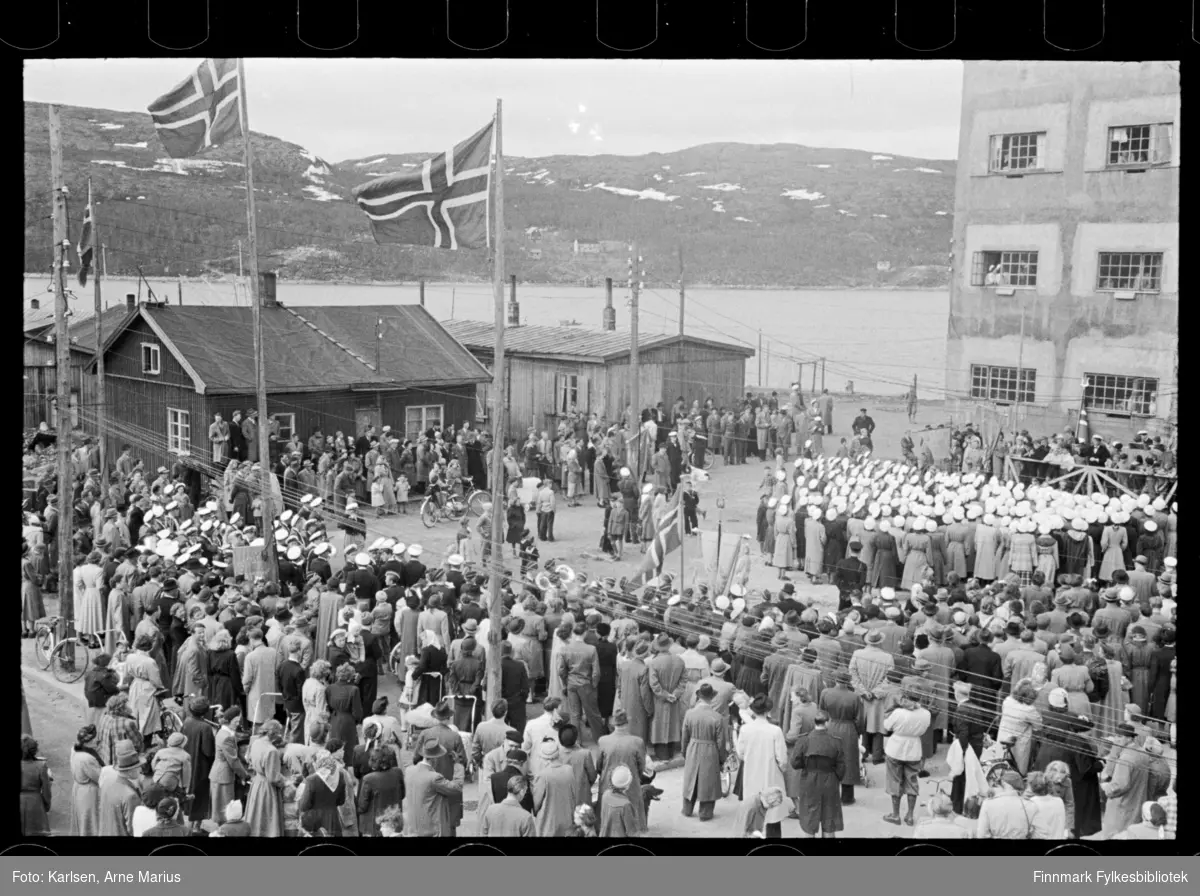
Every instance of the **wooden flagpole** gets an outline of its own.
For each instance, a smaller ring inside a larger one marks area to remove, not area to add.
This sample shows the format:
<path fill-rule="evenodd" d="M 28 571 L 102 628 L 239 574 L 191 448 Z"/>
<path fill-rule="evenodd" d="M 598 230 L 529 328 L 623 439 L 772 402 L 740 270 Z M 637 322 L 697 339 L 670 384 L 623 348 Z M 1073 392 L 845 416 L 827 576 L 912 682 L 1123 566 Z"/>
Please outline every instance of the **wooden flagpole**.
<path fill-rule="evenodd" d="M 240 119 L 243 135 L 248 231 L 248 246 L 251 304 L 256 377 L 256 401 L 258 409 L 257 436 L 260 471 L 259 484 L 262 512 L 262 537 L 264 541 L 264 570 L 268 581 L 273 582 L 277 580 L 277 571 L 274 529 L 273 490 L 269 484 L 272 475 L 268 434 L 269 430 L 262 323 L 253 174 L 253 154 L 248 115 L 247 93 L 243 58 L 238 58 L 237 64 Z"/>
<path fill-rule="evenodd" d="M 502 102 L 497 98 L 494 126 L 494 182 L 493 277 L 495 341 L 494 345 L 492 394 L 493 434 L 491 477 L 492 514 L 491 529 L 491 554 L 489 567 L 489 628 L 487 649 L 487 701 L 494 702 L 501 692 L 501 663 L 500 648 L 503 607 L 501 592 L 501 572 L 503 567 L 504 473 L 503 461 L 506 401 L 504 395 L 504 335 L 505 325 L 504 302 L 504 259 L 502 121 Z"/>

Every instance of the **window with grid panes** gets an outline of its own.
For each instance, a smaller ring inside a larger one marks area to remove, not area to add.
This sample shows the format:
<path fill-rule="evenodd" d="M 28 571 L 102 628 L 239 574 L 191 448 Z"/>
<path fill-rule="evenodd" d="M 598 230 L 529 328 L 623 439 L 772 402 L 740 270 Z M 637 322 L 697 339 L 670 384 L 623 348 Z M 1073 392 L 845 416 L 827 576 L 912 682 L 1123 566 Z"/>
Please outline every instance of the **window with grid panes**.
<path fill-rule="evenodd" d="M 1140 416 L 1153 416 L 1157 413 L 1158 382 L 1157 378 L 1122 375 L 1086 373 L 1085 377 L 1088 383 L 1085 398 L 1087 408 Z"/>
<path fill-rule="evenodd" d="M 1023 368 L 1018 372 L 1017 368 L 983 365 L 971 365 L 971 398 L 1003 402 L 1016 402 L 1033 403 L 1035 396 L 1036 370 L 1031 368 Z"/>
<path fill-rule="evenodd" d="M 168 418 L 168 430 L 167 435 L 168 449 L 171 453 L 182 454 L 190 454 L 190 413 L 184 410 L 167 408 Z"/>
<path fill-rule="evenodd" d="M 405 410 L 406 420 L 406 438 L 416 440 L 422 437 L 427 429 L 440 429 L 443 423 L 443 405 L 429 405 L 427 406 L 407 406 Z"/>
<path fill-rule="evenodd" d="M 1038 251 L 982 251 L 974 253 L 971 284 L 975 286 L 995 286 L 1032 287 L 1036 286 L 1038 269 Z"/>
<path fill-rule="evenodd" d="M 1108 137 L 1108 167 L 1121 167 L 1163 164 L 1170 162 L 1173 124 L 1147 124 L 1109 128 Z"/>
<path fill-rule="evenodd" d="M 995 135 L 991 136 L 989 171 L 1007 173 L 1041 169 L 1044 165 L 1045 143 L 1046 133 L 1034 133 Z"/>
<path fill-rule="evenodd" d="M 1129 290 L 1139 292 L 1156 292 L 1160 291 L 1163 259 L 1163 253 L 1122 253 L 1100 252 L 1098 261 L 1097 290 Z"/>

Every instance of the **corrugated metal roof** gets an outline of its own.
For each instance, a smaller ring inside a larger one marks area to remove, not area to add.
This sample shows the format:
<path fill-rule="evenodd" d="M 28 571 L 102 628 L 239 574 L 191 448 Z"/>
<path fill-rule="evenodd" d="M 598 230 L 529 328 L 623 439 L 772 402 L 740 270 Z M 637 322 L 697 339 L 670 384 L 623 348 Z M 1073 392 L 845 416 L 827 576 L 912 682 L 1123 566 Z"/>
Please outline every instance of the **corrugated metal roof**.
<path fill-rule="evenodd" d="M 627 331 L 592 330 L 580 327 L 522 326 L 505 329 L 505 353 L 534 355 L 590 357 L 600 361 L 619 357 L 629 353 L 631 346 L 631 333 Z M 487 351 L 493 348 L 495 335 L 494 324 L 467 320 L 446 320 L 441 323 L 451 335 L 469 349 Z M 748 357 L 755 353 L 748 347 L 685 335 L 682 339 L 686 342 L 710 346 Z M 639 334 L 639 349 L 653 348 L 679 340 L 678 334 Z"/>

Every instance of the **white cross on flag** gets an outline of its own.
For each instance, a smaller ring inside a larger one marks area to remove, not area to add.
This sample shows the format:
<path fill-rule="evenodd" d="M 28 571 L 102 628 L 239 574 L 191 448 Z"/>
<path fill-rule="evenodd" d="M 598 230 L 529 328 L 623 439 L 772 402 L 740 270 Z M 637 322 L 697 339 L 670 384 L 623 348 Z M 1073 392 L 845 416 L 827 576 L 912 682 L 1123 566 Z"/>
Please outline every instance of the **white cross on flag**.
<path fill-rule="evenodd" d="M 494 120 L 479 132 L 442 154 L 426 161 L 417 170 L 380 177 L 354 189 L 355 202 L 368 215 L 376 243 L 427 246 L 452 250 L 490 247 L 489 209 L 490 167 L 494 129 Z"/>
<path fill-rule="evenodd" d="M 236 59 L 206 59 L 192 75 L 167 94 L 154 101 L 149 108 L 158 136 L 171 158 L 189 158 L 243 134 L 239 103 L 240 84 Z"/>

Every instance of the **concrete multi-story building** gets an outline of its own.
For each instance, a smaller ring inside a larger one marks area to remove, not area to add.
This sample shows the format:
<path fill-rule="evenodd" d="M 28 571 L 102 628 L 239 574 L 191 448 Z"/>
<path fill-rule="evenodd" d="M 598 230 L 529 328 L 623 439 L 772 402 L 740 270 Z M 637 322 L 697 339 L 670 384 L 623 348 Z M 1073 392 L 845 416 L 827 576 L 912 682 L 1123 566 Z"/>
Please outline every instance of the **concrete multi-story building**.
<path fill-rule="evenodd" d="M 950 404 L 1023 405 L 1043 422 L 1068 422 L 1086 404 L 1092 429 L 1117 439 L 1141 429 L 1160 431 L 1175 418 L 1177 389 L 1179 254 L 1180 74 L 1176 63 L 1011 62 L 965 62 L 955 208 L 946 386 Z"/>

